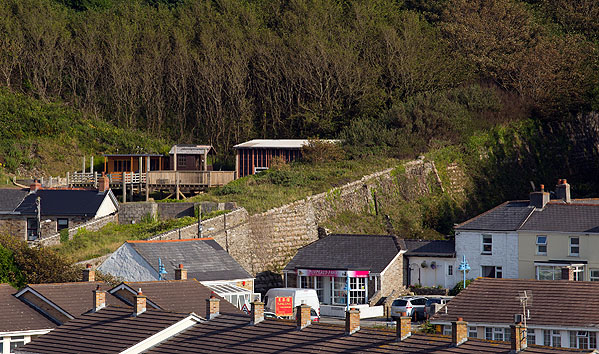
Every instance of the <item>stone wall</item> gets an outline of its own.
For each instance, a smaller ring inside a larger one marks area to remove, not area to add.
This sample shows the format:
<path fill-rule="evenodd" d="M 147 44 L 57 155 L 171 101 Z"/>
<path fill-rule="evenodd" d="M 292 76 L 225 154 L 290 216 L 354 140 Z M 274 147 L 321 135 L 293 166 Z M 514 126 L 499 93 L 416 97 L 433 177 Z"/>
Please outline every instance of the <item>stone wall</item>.
<path fill-rule="evenodd" d="M 119 221 L 122 224 L 128 224 L 140 222 L 143 218 L 150 218 L 164 220 L 189 216 L 194 216 L 197 205 L 201 203 L 202 211 L 205 214 L 213 211 L 222 210 L 232 210 L 236 208 L 235 203 L 223 203 L 205 202 L 199 203 L 187 202 L 158 203 L 154 202 L 136 202 L 134 203 L 124 203 L 120 204 L 119 211 L 120 216 Z"/>
<path fill-rule="evenodd" d="M 118 223 L 119 217 L 116 213 L 101 218 L 89 220 L 81 217 L 73 218 L 69 218 L 69 225 L 73 225 L 75 226 L 68 229 L 69 239 L 72 239 L 77 232 L 83 228 L 89 231 L 96 231 L 107 225 L 109 223 Z M 45 232 L 41 235 L 50 235 L 39 240 L 39 243 L 44 246 L 51 246 L 60 244 L 60 233 L 56 233 L 56 218 L 52 218 L 53 222 L 49 223 L 54 225 L 52 232 Z"/>

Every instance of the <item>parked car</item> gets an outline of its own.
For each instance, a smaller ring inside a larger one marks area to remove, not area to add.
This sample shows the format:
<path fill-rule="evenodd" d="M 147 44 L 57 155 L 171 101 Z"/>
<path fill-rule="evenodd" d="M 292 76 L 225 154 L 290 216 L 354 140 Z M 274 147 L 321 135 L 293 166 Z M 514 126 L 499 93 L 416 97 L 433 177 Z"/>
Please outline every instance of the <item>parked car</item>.
<path fill-rule="evenodd" d="M 391 308 L 391 317 L 395 320 L 399 319 L 404 311 L 408 317 L 409 316 L 416 320 L 425 318 L 425 306 L 427 298 L 423 297 L 405 297 L 403 298 L 399 298 L 393 301 Z"/>
<path fill-rule="evenodd" d="M 434 315 L 436 311 L 435 310 L 435 304 L 445 305 L 454 297 L 430 297 L 426 299 L 425 308 L 425 314 L 426 318 L 428 318 Z"/>
<path fill-rule="evenodd" d="M 274 312 L 270 312 L 266 311 L 264 313 L 264 318 L 267 319 L 272 318 L 279 319 L 283 318 L 281 316 L 277 316 Z"/>

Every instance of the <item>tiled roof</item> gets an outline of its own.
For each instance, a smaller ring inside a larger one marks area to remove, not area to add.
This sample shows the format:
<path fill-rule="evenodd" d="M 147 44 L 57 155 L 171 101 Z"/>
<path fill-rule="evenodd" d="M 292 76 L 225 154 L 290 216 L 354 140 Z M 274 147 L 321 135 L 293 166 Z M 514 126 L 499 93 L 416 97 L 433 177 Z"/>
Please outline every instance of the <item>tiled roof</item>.
<path fill-rule="evenodd" d="M 22 203 L 17 207 L 15 211 L 23 214 L 32 215 L 36 213 L 36 198 L 40 196 L 41 212 L 42 215 L 71 215 L 94 216 L 97 212 L 107 193 L 111 193 L 110 191 L 100 192 L 93 190 L 40 189 L 35 193 L 28 194 L 24 199 Z"/>
<path fill-rule="evenodd" d="M 23 353 L 66 354 L 99 354 L 118 353 L 136 344 L 178 322 L 187 317 L 189 314 L 180 314 L 150 309 L 137 316 L 132 316 L 132 311 L 128 308 L 108 307 L 97 312 L 86 314 L 59 327 L 48 334 L 41 336 L 23 347 L 19 348 L 19 352 Z"/>
<path fill-rule="evenodd" d="M 310 269 L 369 270 L 374 273 L 379 273 L 383 271 L 400 251 L 397 244 L 394 236 L 386 235 L 352 235 L 332 234 L 299 249 L 297 253 L 284 269 L 287 270 L 292 270 L 305 268 Z"/>
<path fill-rule="evenodd" d="M 532 212 L 535 208 L 529 207 L 529 201 L 510 201 L 504 203 L 457 226 L 455 230 L 478 230 L 501 231 L 513 231 L 517 230 Z"/>
<path fill-rule="evenodd" d="M 175 146 L 177 150 L 177 154 L 202 154 L 206 153 L 213 148 L 212 147 L 211 145 L 204 145 L 182 144 L 177 144 L 179 145 L 175 145 L 170 149 L 169 154 L 173 155 L 175 152 Z"/>
<path fill-rule="evenodd" d="M 268 319 L 256 325 L 249 325 L 247 318 L 237 316 L 223 315 L 213 320 L 199 324 L 148 350 L 146 354 L 199 353 L 239 353 L 243 354 L 250 353 L 272 354 L 279 353 L 431 353 L 435 354 L 448 353 L 510 353 L 510 342 L 494 342 L 471 339 L 457 347 L 452 347 L 450 338 L 445 336 L 414 333 L 406 340 L 397 343 L 394 331 L 375 329 L 362 329 L 350 336 L 346 335 L 344 327 L 324 324 L 313 324 L 299 331 L 293 321 Z M 572 350 L 535 347 L 530 347 L 522 353 L 572 353 Z"/>
<path fill-rule="evenodd" d="M 76 317 L 91 310 L 92 306 L 93 292 L 99 285 L 101 290 L 107 291 L 112 287 L 102 282 L 73 282 L 71 283 L 32 284 L 27 286 L 74 317 Z M 121 301 L 111 296 L 106 296 L 107 306 L 124 305 Z"/>
<path fill-rule="evenodd" d="M 28 190 L 22 189 L 0 189 L 0 213 L 12 213 L 19 205 L 28 194 Z"/>
<path fill-rule="evenodd" d="M 506 202 L 457 226 L 456 230 L 506 231 L 526 230 L 537 231 L 551 231 L 576 232 L 599 233 L 599 205 L 596 199 L 578 199 L 566 204 L 560 200 L 553 200 L 548 203 L 542 209 L 530 207 L 528 201 L 512 201 Z"/>
<path fill-rule="evenodd" d="M 420 240 L 406 239 L 404 240 L 408 250 L 405 254 L 407 256 L 420 256 L 427 257 L 425 256 L 440 257 L 455 257 L 455 244 L 454 240 Z"/>
<path fill-rule="evenodd" d="M 567 327 L 599 327 L 599 282 L 584 282 L 561 280 L 554 281 L 544 280 L 502 279 L 480 278 L 473 282 L 463 291 L 447 304 L 447 314 L 443 311 L 434 316 L 432 322 L 446 322 L 453 321 L 460 317 L 470 323 L 483 323 L 512 324 L 514 320 L 514 314 L 522 314 L 522 307 L 518 298 L 521 292 L 526 291 L 532 294 L 532 304 L 527 307 L 530 311 L 530 317 L 527 321 L 528 325 L 537 325 Z"/>
<path fill-rule="evenodd" d="M 0 284 L 0 332 L 23 331 L 31 330 L 48 329 L 56 327 L 56 324 L 51 321 L 32 308 L 15 297 L 13 295 L 17 292 L 13 287 L 8 284 Z"/>
<path fill-rule="evenodd" d="M 134 290 L 141 288 L 148 300 L 157 305 L 162 309 L 175 312 L 193 312 L 202 317 L 206 318 L 206 301 L 212 294 L 211 290 L 195 280 L 175 280 L 171 281 L 125 282 L 125 284 Z M 220 313 L 241 314 L 243 313 L 233 305 L 219 296 L 215 294 L 214 295 L 221 299 L 220 304 Z"/>
<path fill-rule="evenodd" d="M 591 233 L 599 233 L 599 205 L 587 203 L 573 203 L 567 204 L 550 202 L 541 210 L 536 210 L 520 229 L 522 230 L 545 231 L 582 232 Z"/>
<path fill-rule="evenodd" d="M 188 277 L 197 279 L 201 281 L 224 280 L 247 279 L 253 277 L 226 252 L 217 242 L 212 239 L 190 239 L 186 240 L 170 240 L 165 242 L 159 241 L 127 241 L 154 269 L 158 270 L 159 262 L 160 257 L 167 270 L 166 279 L 174 279 L 174 273 L 172 269 L 177 268 L 179 264 L 183 264 L 188 271 Z"/>

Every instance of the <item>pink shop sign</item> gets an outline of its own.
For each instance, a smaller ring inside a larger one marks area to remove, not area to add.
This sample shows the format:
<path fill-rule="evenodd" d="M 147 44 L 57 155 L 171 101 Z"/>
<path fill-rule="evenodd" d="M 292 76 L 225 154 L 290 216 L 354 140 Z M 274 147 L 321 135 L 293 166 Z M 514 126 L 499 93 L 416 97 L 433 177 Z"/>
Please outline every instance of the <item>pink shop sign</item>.
<path fill-rule="evenodd" d="M 331 277 L 346 277 L 348 276 L 354 278 L 365 278 L 369 276 L 369 271 L 352 271 L 336 270 L 314 269 L 298 269 L 297 274 L 301 276 L 308 276 Z"/>

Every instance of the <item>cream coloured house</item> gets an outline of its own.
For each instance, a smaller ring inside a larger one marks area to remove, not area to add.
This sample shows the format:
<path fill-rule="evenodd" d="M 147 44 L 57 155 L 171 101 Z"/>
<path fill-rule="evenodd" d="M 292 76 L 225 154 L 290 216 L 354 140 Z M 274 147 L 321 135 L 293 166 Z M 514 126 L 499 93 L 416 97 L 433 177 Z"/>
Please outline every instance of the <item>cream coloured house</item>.
<path fill-rule="evenodd" d="M 553 195 L 543 190 L 531 193 L 529 201 L 509 201 L 461 224 L 456 227 L 456 246 L 457 260 L 464 255 L 472 268 L 467 277 L 514 278 L 549 280 L 561 280 L 563 268 L 572 269 L 575 280 L 599 281 L 599 253 L 592 251 L 599 249 L 599 199 L 570 199 L 570 186 L 566 180 L 560 180 Z"/>

